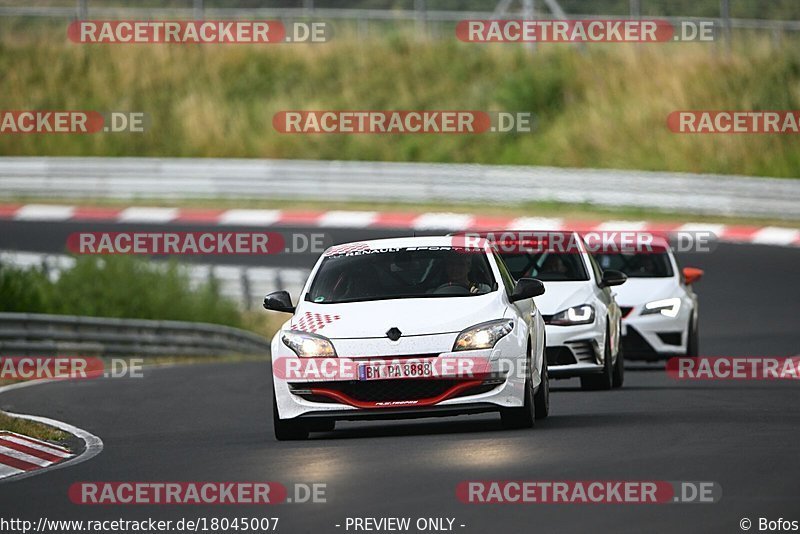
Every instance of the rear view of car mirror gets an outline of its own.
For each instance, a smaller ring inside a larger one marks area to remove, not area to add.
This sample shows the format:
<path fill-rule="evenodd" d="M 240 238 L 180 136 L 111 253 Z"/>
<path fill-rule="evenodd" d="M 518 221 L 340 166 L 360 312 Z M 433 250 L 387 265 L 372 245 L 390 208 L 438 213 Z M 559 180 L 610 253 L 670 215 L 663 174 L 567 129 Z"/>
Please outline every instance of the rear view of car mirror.
<path fill-rule="evenodd" d="M 617 286 L 623 284 L 627 279 L 627 275 L 619 271 L 615 270 L 605 270 L 603 274 L 601 282 L 601 287 L 606 287 Z"/>
<path fill-rule="evenodd" d="M 544 284 L 540 280 L 533 278 L 520 278 L 517 282 L 510 298 L 512 302 L 535 297 L 544 294 L 545 290 Z"/>
<path fill-rule="evenodd" d="M 269 294 L 264 298 L 263 305 L 265 309 L 282 312 L 293 313 L 295 312 L 295 308 L 292 303 L 290 295 L 287 291 L 277 291 Z"/>
<path fill-rule="evenodd" d="M 690 267 L 685 267 L 682 271 L 685 282 L 688 285 L 698 281 L 703 277 L 704 271 L 701 269 Z"/>

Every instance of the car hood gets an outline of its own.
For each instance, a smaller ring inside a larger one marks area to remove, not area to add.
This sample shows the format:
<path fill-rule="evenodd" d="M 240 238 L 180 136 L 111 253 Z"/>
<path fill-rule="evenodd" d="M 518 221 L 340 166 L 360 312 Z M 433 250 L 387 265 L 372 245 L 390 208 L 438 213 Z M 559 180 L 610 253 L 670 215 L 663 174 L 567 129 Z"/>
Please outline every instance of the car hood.
<path fill-rule="evenodd" d="M 545 293 L 533 299 L 542 314 L 551 315 L 573 306 L 589 303 L 592 298 L 592 292 L 591 281 L 579 281 L 575 282 L 544 282 L 545 288 Z"/>
<path fill-rule="evenodd" d="M 499 291 L 479 296 L 380 300 L 334 304 L 300 303 L 291 322 L 291 328 L 316 333 L 332 339 L 353 338 L 377 338 L 386 337 L 386 332 L 393 327 L 399 328 L 403 336 L 458 332 L 473 325 L 490 320 L 503 318 L 506 306 L 501 300 Z"/>
<path fill-rule="evenodd" d="M 630 278 L 630 276 L 624 284 L 612 288 L 617 302 L 620 306 L 633 307 L 655 300 L 676 296 L 676 291 L 678 287 L 676 278 Z"/>

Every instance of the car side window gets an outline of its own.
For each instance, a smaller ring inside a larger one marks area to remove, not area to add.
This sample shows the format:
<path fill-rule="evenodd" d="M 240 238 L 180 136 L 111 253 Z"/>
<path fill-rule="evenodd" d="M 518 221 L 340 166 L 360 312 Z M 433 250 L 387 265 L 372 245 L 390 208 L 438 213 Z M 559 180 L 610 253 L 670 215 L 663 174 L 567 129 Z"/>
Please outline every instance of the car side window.
<path fill-rule="evenodd" d="M 503 284 L 504 284 L 506 291 L 509 296 L 513 293 L 515 282 L 514 278 L 510 274 L 504 261 L 498 254 L 494 253 L 493 255 L 498 266 Z"/>

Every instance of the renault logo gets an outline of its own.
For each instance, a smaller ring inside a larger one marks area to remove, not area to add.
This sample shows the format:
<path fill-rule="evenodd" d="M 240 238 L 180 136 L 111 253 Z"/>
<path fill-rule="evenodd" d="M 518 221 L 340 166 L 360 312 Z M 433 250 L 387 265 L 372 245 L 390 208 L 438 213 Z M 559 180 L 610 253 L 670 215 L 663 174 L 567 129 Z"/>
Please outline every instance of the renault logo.
<path fill-rule="evenodd" d="M 386 336 L 391 340 L 393 341 L 397 341 L 402 336 L 402 332 L 396 327 L 392 327 L 386 332 Z"/>

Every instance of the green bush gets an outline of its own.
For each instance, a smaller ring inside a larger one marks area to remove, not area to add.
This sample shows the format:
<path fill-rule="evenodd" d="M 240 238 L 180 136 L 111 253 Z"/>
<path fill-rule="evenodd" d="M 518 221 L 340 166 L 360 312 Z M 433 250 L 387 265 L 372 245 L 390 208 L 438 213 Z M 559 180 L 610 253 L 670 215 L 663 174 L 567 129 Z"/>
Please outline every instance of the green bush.
<path fill-rule="evenodd" d="M 0 311 L 9 312 L 24 312 L 39 311 L 48 309 L 50 304 L 50 298 L 53 294 L 53 285 L 42 268 L 24 269 L 0 264 Z"/>
<path fill-rule="evenodd" d="M 57 281 L 51 282 L 42 268 L 23 269 L 0 265 L 0 311 L 13 312 L 46 313 L 89 316 L 208 322 L 240 327 L 243 321 L 235 304 L 221 295 L 218 283 L 213 279 L 192 290 L 186 270 L 176 263 L 159 264 L 128 256 L 109 256 L 104 258 L 90 257 L 78 257 L 74 266 L 62 272 Z"/>

